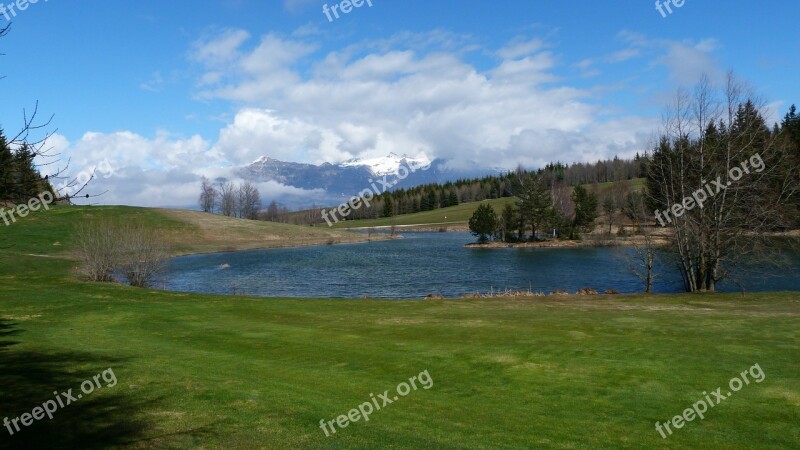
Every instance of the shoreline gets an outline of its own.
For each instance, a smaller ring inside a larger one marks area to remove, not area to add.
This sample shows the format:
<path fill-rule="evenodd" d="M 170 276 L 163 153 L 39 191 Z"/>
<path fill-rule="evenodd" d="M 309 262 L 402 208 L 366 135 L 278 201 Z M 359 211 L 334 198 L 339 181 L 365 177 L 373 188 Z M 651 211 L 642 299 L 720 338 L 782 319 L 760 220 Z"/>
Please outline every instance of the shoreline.
<path fill-rule="evenodd" d="M 561 240 L 549 240 L 534 242 L 521 242 L 511 243 L 494 241 L 483 243 L 473 243 L 465 244 L 465 248 L 484 249 L 526 248 L 599 248 L 622 247 L 632 247 L 645 244 L 644 239 L 636 239 L 630 237 L 626 238 L 614 238 L 606 239 L 594 238 L 584 239 L 579 241 Z M 660 248 L 668 245 L 668 240 L 661 238 L 654 238 L 653 247 Z"/>
<path fill-rule="evenodd" d="M 285 249 L 330 246 L 365 244 L 375 241 L 381 241 L 399 239 L 403 237 L 398 235 L 393 236 L 381 234 L 382 238 L 376 239 L 374 238 L 370 239 L 336 242 L 332 243 L 322 242 L 298 243 L 284 243 L 287 245 L 270 245 L 241 248 L 232 248 L 219 250 L 203 251 L 192 251 L 171 253 L 169 258 L 173 258 L 200 255 L 209 255 L 229 253 L 235 253 L 258 250 Z"/>

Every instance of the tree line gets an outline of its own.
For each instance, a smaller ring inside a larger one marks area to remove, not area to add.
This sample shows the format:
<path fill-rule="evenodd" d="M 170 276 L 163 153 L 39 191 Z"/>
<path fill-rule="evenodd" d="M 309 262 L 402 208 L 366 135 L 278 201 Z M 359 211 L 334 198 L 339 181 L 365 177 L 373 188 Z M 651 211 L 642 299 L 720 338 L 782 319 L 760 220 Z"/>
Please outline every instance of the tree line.
<path fill-rule="evenodd" d="M 471 179 L 460 179 L 452 182 L 427 184 L 409 188 L 398 188 L 376 196 L 366 205 L 350 213 L 348 220 L 374 219 L 434 210 L 467 203 L 514 196 L 514 185 L 520 173 L 528 173 L 525 169 L 519 168 L 507 173 Z M 556 181 L 558 185 L 570 187 L 590 183 L 600 183 L 634 179 L 644 177 L 645 157 L 637 154 L 633 160 L 621 159 L 617 157 L 592 163 L 576 163 L 571 165 L 559 162 L 549 164 L 537 172 L 545 172 Z M 285 207 L 275 204 L 270 214 L 262 214 L 262 219 L 299 224 L 315 224 L 323 222 L 321 212 L 323 208 L 315 205 L 310 208 L 291 213 Z"/>
<path fill-rule="evenodd" d="M 215 184 L 204 176 L 201 181 L 201 193 L 199 199 L 199 205 L 204 212 L 220 214 L 226 216 L 254 220 L 258 219 L 262 206 L 260 195 L 255 185 L 248 181 L 243 182 L 238 186 L 229 181 L 222 179 Z"/>

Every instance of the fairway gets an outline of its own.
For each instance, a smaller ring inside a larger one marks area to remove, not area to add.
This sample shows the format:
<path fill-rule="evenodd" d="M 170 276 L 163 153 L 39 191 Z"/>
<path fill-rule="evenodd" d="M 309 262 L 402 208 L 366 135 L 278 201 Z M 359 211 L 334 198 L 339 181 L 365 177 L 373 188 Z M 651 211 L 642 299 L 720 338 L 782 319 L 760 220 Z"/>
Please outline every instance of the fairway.
<path fill-rule="evenodd" d="M 28 236 L 0 259 L 0 353 L 2 409 L 0 417 L 15 418 L 53 398 L 53 390 L 80 392 L 81 383 L 110 367 L 119 383 L 101 389 L 12 435 L 2 428 L 0 446 L 11 449 L 38 446 L 96 448 L 641 448 L 796 448 L 800 442 L 800 372 L 800 300 L 796 293 L 609 297 L 551 297 L 540 299 L 409 301 L 262 299 L 181 294 L 78 282 L 72 274 L 72 261 L 50 257 L 65 251 L 52 241 L 68 241 L 68 233 L 48 235 L 62 220 L 55 214 L 49 221 L 30 219 L 6 230 L 5 236 Z M 764 382 L 749 385 L 664 439 L 655 428 L 682 412 L 756 363 L 764 370 Z M 390 401 L 398 385 L 427 370 L 433 385 L 415 390 L 372 413 L 368 422 L 359 419 L 327 437 L 319 422 L 334 420 L 389 390 Z M 153 211 L 152 222 L 182 225 Z"/>

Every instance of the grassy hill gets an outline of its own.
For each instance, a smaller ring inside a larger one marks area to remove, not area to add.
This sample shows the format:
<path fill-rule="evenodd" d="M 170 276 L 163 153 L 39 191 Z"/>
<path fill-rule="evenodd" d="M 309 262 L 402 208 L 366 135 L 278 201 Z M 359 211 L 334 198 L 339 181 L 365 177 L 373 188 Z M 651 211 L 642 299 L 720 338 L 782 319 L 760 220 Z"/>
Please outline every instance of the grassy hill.
<path fill-rule="evenodd" d="M 397 225 L 458 224 L 467 224 L 477 207 L 487 201 L 499 216 L 506 204 L 514 204 L 514 198 L 488 199 L 482 202 L 470 202 L 451 207 L 416 213 L 401 215 L 395 217 L 364 220 L 354 220 L 335 223 L 332 228 L 364 228 Z M 605 195 L 621 184 L 626 184 L 633 190 L 641 190 L 644 186 L 644 179 L 636 179 L 627 181 L 604 183 L 596 185 L 586 185 L 587 188 L 596 189 L 599 195 Z"/>
<path fill-rule="evenodd" d="M 0 448 L 432 448 L 455 449 L 534 448 L 797 448 L 800 444 L 800 371 L 800 300 L 796 293 L 648 296 L 495 300 L 410 301 L 262 299 L 184 294 L 82 282 L 71 276 L 72 261 L 60 257 L 68 253 L 71 230 L 88 215 L 138 218 L 171 231 L 183 251 L 206 250 L 223 245 L 189 214 L 132 208 L 60 208 L 0 229 L 0 245 L 15 244 L 0 255 L 0 417 L 15 418 L 54 398 L 52 391 L 80 393 L 81 383 L 110 368 L 118 381 L 113 387 L 101 380 L 102 387 L 13 435 L 0 426 Z M 704 396 L 757 363 L 766 375 L 762 383 L 753 382 L 664 440 L 653 425 L 670 420 Z M 427 370 L 433 382 L 431 389 L 418 389 L 331 436 L 326 438 L 318 422 L 336 419 L 388 390 L 390 401 L 398 384 Z M 295 229 L 268 228 L 289 238 L 305 233 Z"/>
<path fill-rule="evenodd" d="M 70 207 L 56 206 L 49 210 L 34 214 L 0 230 L 0 247 L 4 240 L 14 245 L 11 250 L 27 249 L 31 253 L 50 255 L 66 255 L 71 248 L 70 236 L 81 223 L 92 219 L 111 218 L 119 222 L 135 221 L 159 229 L 176 254 L 180 254 L 310 245 L 365 241 L 365 237 L 359 234 L 333 230 L 320 227 L 305 227 L 269 222 L 242 220 L 194 211 L 167 209 L 153 209 L 117 206 Z"/>
<path fill-rule="evenodd" d="M 399 225 L 440 224 L 448 224 L 467 223 L 477 207 L 483 202 L 470 202 L 455 206 L 428 211 L 402 215 L 390 218 L 386 218 L 363 220 L 357 220 L 335 223 L 332 228 L 357 228 Z M 514 198 L 501 198 L 483 201 L 491 204 L 498 214 L 502 211 L 506 204 L 514 204 Z"/>

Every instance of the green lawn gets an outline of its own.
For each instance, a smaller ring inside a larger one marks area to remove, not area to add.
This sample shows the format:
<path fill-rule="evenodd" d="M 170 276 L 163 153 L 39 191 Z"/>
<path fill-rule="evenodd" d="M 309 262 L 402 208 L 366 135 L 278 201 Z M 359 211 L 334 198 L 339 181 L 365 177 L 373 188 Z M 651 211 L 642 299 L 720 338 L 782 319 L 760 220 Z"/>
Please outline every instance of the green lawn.
<path fill-rule="evenodd" d="M 69 247 L 70 211 L 50 216 L 39 215 L 1 230 L 0 242 L 16 244 L 0 255 L 0 417 L 14 418 L 53 398 L 53 390 L 80 392 L 81 382 L 111 367 L 119 384 L 103 388 L 12 436 L 0 427 L 0 448 L 319 448 L 798 448 L 800 444 L 800 296 L 796 293 L 700 296 L 696 295 L 488 300 L 412 301 L 258 299 L 169 293 L 79 282 L 71 274 L 73 262 L 53 257 Z M 655 421 L 667 421 L 719 386 L 727 390 L 728 381 L 757 362 L 767 376 L 761 384 L 754 382 L 664 440 L 655 429 Z M 333 420 L 384 392 L 427 369 L 434 386 L 418 390 L 327 438 L 319 426 L 320 419 Z M 153 211 L 142 211 L 154 225 L 184 226 Z"/>

